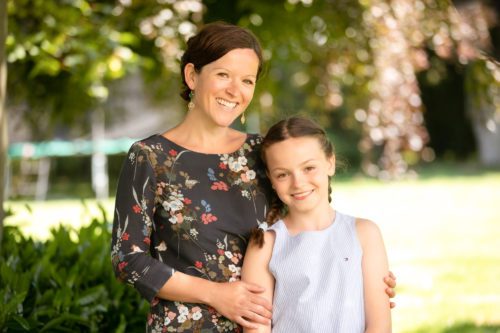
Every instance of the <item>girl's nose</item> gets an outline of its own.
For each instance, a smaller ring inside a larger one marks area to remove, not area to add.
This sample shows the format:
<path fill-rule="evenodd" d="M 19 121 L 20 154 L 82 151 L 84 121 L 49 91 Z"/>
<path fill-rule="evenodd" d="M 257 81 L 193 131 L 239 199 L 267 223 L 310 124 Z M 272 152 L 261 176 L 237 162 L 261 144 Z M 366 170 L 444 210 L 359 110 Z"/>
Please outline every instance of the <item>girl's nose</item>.
<path fill-rule="evenodd" d="M 299 188 L 303 182 L 304 181 L 303 176 L 297 173 L 294 173 L 292 177 L 292 185 L 297 188 Z"/>

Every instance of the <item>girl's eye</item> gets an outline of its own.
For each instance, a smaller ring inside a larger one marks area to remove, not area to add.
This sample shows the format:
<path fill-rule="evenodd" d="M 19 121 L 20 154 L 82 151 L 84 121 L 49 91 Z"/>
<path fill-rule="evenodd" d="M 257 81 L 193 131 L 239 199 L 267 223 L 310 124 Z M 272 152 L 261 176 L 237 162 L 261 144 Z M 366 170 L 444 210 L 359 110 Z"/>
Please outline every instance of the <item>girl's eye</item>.
<path fill-rule="evenodd" d="M 254 85 L 254 82 L 252 80 L 248 79 L 247 79 L 243 81 L 245 82 L 244 83 L 248 84 L 249 85 Z"/>
<path fill-rule="evenodd" d="M 306 172 L 309 172 L 315 170 L 315 166 L 309 166 L 305 168 Z"/>
<path fill-rule="evenodd" d="M 286 177 L 286 174 L 284 173 L 279 173 L 281 174 L 277 174 L 276 177 L 278 179 L 282 179 Z"/>

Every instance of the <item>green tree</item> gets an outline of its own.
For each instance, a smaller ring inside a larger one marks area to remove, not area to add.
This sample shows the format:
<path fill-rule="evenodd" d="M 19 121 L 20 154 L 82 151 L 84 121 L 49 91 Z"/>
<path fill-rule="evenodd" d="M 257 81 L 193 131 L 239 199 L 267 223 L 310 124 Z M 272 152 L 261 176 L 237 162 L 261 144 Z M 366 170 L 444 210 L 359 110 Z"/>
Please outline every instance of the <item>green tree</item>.
<path fill-rule="evenodd" d="M 431 160 L 434 152 L 426 146 L 429 138 L 424 122 L 424 108 L 416 75 L 423 71 L 435 72 L 434 65 L 452 61 L 463 67 L 481 57 L 478 51 L 485 47 L 476 41 L 488 38 L 487 22 L 482 18 L 488 10 L 485 1 L 477 1 L 480 10 L 467 7 L 464 12 L 476 18 L 469 25 L 449 0 L 433 0 L 423 1 L 401 0 L 319 1 L 309 0 L 264 1 L 239 0 L 240 11 L 245 14 L 239 22 L 251 28 L 262 40 L 270 68 L 253 105 L 262 110 L 264 121 L 292 113 L 305 112 L 313 114 L 325 125 L 336 131 L 342 131 L 342 139 L 355 133 L 356 142 L 350 141 L 352 146 L 358 148 L 361 154 L 363 171 L 370 175 L 386 179 L 405 176 L 410 168 L 421 160 Z M 480 85 L 485 89 L 495 84 L 495 62 L 489 62 L 489 81 Z"/>
<path fill-rule="evenodd" d="M 9 103 L 16 106 L 16 112 L 22 112 L 22 118 L 30 124 L 34 139 L 40 140 L 50 138 L 57 124 L 65 124 L 84 133 L 89 129 L 82 126 L 89 113 L 107 100 L 110 84 L 134 70 L 146 70 L 165 80 L 165 74 L 171 73 L 176 57 L 184 38 L 195 31 L 196 27 L 191 21 L 197 21 L 196 13 L 202 9 L 201 3 L 194 1 L 162 1 L 156 0 L 134 1 L 83 0 L 79 1 L 65 1 L 17 0 L 8 2 L 10 31 L 7 41 L 7 59 L 10 73 L 8 83 Z"/>

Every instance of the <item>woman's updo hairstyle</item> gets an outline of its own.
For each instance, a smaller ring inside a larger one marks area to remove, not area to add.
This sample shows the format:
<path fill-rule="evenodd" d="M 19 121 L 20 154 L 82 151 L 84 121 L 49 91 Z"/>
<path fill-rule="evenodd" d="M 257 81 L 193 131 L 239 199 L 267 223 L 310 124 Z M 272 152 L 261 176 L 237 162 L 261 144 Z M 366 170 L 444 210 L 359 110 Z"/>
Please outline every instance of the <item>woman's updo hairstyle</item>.
<path fill-rule="evenodd" d="M 261 47 L 258 40 L 250 30 L 234 25 L 223 22 L 215 22 L 207 24 L 195 35 L 188 40 L 186 50 L 181 58 L 181 62 L 180 66 L 183 84 L 181 96 L 184 100 L 189 101 L 190 99 L 189 95 L 191 91 L 188 86 L 184 74 L 184 68 L 188 63 L 192 63 L 196 72 L 199 73 L 204 66 L 222 57 L 227 53 L 234 49 L 245 48 L 254 50 L 259 60 L 257 79 L 262 69 L 263 61 Z"/>

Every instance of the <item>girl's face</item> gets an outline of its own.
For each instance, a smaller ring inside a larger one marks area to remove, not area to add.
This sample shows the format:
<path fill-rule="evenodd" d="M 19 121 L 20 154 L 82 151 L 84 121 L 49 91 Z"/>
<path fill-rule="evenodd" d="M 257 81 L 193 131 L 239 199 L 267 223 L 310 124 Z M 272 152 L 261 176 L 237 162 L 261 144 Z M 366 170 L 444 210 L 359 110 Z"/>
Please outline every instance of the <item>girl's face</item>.
<path fill-rule="evenodd" d="M 190 112 L 194 112 L 199 116 L 217 126 L 228 127 L 247 108 L 253 97 L 259 64 L 259 60 L 254 50 L 253 49 L 234 49 L 215 61 L 202 67 L 201 71 L 197 74 L 192 63 L 186 65 L 184 70 L 185 72 L 186 82 L 191 90 L 194 90 L 194 97 L 193 101 L 196 107 Z"/>
<path fill-rule="evenodd" d="M 274 189 L 279 197 L 288 207 L 290 213 L 306 213 L 318 208 L 322 209 L 328 205 L 329 207 L 329 196 L 328 192 L 329 176 L 333 176 L 335 171 L 335 156 L 328 158 L 323 151 L 317 138 L 313 137 L 301 137 L 299 138 L 290 138 L 267 147 L 265 154 L 267 164 L 268 174 Z"/>

